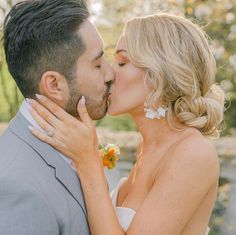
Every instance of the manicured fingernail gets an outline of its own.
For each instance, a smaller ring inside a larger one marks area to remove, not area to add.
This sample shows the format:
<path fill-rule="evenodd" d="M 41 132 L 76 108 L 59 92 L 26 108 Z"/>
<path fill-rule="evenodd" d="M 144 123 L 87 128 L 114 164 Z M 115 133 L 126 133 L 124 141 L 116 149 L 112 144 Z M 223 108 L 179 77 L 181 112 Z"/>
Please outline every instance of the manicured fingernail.
<path fill-rule="evenodd" d="M 28 128 L 32 131 L 33 130 L 33 126 L 30 126 L 29 124 Z"/>
<path fill-rule="evenodd" d="M 26 98 L 26 102 L 29 104 L 32 104 L 32 100 L 28 98 Z"/>
<path fill-rule="evenodd" d="M 84 105 L 85 103 L 85 98 L 86 97 L 82 96 L 79 102 L 80 105 Z"/>
<path fill-rule="evenodd" d="M 38 100 L 42 99 L 42 95 L 36 94 L 35 97 L 36 95 L 37 99 L 40 99 Z"/>

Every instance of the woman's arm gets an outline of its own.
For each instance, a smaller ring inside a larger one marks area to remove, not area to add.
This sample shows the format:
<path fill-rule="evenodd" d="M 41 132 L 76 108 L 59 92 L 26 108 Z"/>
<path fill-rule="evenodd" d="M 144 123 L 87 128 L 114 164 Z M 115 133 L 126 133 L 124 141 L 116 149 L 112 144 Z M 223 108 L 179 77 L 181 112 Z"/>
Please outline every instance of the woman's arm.
<path fill-rule="evenodd" d="M 165 166 L 157 177 L 151 190 L 139 208 L 127 232 L 123 231 L 118 221 L 109 195 L 103 170 L 97 147 L 97 140 L 94 136 L 96 132 L 88 115 L 85 106 L 83 102 L 77 107 L 82 121 L 77 120 L 67 114 L 64 115 L 62 110 L 44 97 L 40 102 L 51 111 L 55 111 L 52 118 L 50 112 L 35 101 L 31 102 L 33 108 L 32 113 L 37 122 L 46 130 L 50 130 L 53 125 L 54 129 L 54 136 L 47 136 L 34 129 L 31 130 L 37 137 L 45 141 L 62 152 L 69 157 L 75 162 L 81 182 L 84 194 L 87 209 L 90 228 L 93 235 L 161 235 L 166 234 L 173 235 L 177 235 L 181 234 L 184 228 L 196 210 L 211 187 L 215 187 L 218 175 L 218 163 L 215 151 L 214 146 L 207 141 L 198 138 L 190 139 L 179 145 L 171 155 L 166 157 L 171 159 Z M 78 147 L 76 143 L 80 143 Z"/>
<path fill-rule="evenodd" d="M 101 164 L 96 163 L 89 166 L 83 165 L 82 164 L 77 166 L 79 176 L 83 190 L 85 201 L 88 214 L 88 218 L 91 231 L 91 234 L 96 235 L 125 235 L 125 233 L 120 225 L 110 198 L 109 192 L 106 183 L 106 181 Z M 92 173 L 87 173 L 89 168 L 89 171 Z"/>

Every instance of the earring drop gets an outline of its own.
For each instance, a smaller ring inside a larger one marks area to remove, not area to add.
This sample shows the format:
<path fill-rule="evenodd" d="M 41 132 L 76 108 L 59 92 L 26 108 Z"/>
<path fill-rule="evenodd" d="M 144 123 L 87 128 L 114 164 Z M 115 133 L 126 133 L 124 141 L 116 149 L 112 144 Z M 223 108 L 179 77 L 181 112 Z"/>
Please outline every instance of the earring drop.
<path fill-rule="evenodd" d="M 147 104 L 145 103 L 144 107 L 145 106 L 144 110 L 146 114 L 145 115 L 146 118 L 151 119 L 156 119 L 154 118 L 159 119 L 164 118 L 166 115 L 167 108 L 163 105 L 156 110 L 156 111 L 150 108 L 147 108 Z"/>

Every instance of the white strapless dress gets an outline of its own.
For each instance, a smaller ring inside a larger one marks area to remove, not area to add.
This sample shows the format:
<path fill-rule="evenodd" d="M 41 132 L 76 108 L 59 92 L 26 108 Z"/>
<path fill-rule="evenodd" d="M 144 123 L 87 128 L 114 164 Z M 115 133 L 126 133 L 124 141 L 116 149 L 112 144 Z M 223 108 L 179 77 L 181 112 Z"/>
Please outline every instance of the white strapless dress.
<path fill-rule="evenodd" d="M 136 211 L 132 209 L 125 207 L 120 207 L 116 206 L 117 202 L 118 193 L 121 186 L 124 182 L 126 179 L 126 177 L 122 177 L 119 182 L 115 188 L 111 193 L 111 197 L 112 203 L 115 209 L 116 213 L 116 214 L 121 225 L 124 231 L 127 231 L 129 226 L 131 223 L 136 213 Z M 207 235 L 208 235 L 210 230 L 208 226 L 206 233 L 204 234 Z"/>

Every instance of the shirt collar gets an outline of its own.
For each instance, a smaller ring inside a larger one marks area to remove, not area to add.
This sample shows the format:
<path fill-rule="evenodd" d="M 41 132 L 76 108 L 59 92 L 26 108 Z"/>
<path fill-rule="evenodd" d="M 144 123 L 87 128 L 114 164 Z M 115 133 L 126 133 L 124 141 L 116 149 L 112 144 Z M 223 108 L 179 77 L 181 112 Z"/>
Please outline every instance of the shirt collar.
<path fill-rule="evenodd" d="M 45 133 L 45 132 L 39 125 L 35 120 L 31 114 L 29 110 L 29 106 L 30 107 L 26 100 L 24 100 L 19 110 L 20 110 L 21 114 L 29 121 L 32 126 L 36 128 Z M 74 168 L 72 160 L 62 154 L 63 153 L 58 152 L 61 157 L 71 166 L 74 171 L 76 169 Z"/>

